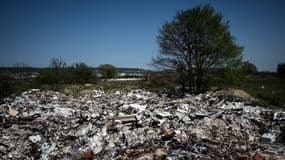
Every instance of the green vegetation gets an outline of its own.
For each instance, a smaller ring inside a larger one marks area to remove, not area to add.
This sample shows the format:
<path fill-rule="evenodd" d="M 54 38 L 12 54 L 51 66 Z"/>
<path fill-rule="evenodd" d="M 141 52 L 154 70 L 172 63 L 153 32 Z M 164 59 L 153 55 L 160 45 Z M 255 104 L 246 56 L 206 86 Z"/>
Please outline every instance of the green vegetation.
<path fill-rule="evenodd" d="M 60 85 L 67 84 L 77 84 L 92 83 L 96 82 L 97 78 L 97 77 L 95 73 L 94 74 L 92 69 L 85 64 L 83 63 L 77 63 L 73 65 L 69 66 L 67 66 L 65 62 L 61 59 L 59 59 L 53 58 L 50 63 L 50 68 L 46 68 L 40 71 L 40 75 L 38 78 L 39 83 L 42 84 L 46 84 L 50 85 L 54 84 L 60 87 Z"/>
<path fill-rule="evenodd" d="M 248 61 L 244 62 L 243 61 L 241 68 L 242 72 L 248 75 L 252 75 L 257 74 L 258 70 L 257 72 L 257 67 L 255 66 L 256 65 Z"/>
<path fill-rule="evenodd" d="M 284 79 L 282 79 L 276 76 L 276 73 L 275 75 L 263 73 L 261 74 L 260 74 L 248 77 L 240 88 L 259 100 L 259 105 L 261 105 L 267 107 L 280 107 L 284 108 L 285 102 L 285 86 Z"/>
<path fill-rule="evenodd" d="M 229 75 L 229 80 L 234 79 L 236 68 L 236 61 L 241 61 L 241 53 L 243 48 L 236 44 L 232 35 L 230 34 L 229 23 L 223 20 L 223 16 L 215 11 L 214 8 L 209 5 L 199 6 L 184 11 L 178 12 L 171 22 L 167 22 L 163 25 L 158 37 L 158 41 L 161 52 L 157 57 L 153 59 L 153 64 L 161 68 L 173 70 L 176 72 L 179 77 L 178 81 L 182 87 L 182 89 L 187 88 L 190 93 L 199 93 L 205 91 L 207 82 L 206 76 L 210 70 L 225 68 L 227 72 L 226 75 Z"/>
<path fill-rule="evenodd" d="M 76 83 L 82 84 L 90 82 L 96 82 L 97 78 L 96 74 L 93 74 L 93 73 L 92 69 L 85 64 L 83 63 L 76 63 L 76 64 L 72 66 L 69 70 L 70 70 L 69 72 L 71 76 L 74 76 L 72 77 L 71 78 L 71 82 Z"/>
<path fill-rule="evenodd" d="M 68 84 L 62 84 L 59 86 L 55 84 L 42 84 L 36 79 L 15 79 L 7 75 L 1 74 L 0 88 L 0 94 L 1 98 L 9 96 L 12 94 L 19 94 L 24 91 L 34 88 L 38 88 L 42 90 L 57 90 L 63 92 L 67 92 L 75 96 L 79 94 L 83 90 L 101 89 L 106 92 L 125 91 L 129 91 L 133 89 L 144 89 L 152 91 L 159 91 L 167 89 L 174 89 L 177 85 L 175 72 L 159 72 L 157 73 L 153 72 L 148 75 L 145 81 L 97 81 L 88 85 L 78 83 Z M 213 76 L 217 79 L 220 78 L 220 85 L 215 86 L 222 87 L 227 87 L 240 88 L 259 100 L 258 104 L 267 107 L 280 107 L 284 108 L 285 102 L 285 86 L 284 79 L 278 77 L 276 73 L 258 73 L 254 75 L 247 75 L 243 82 L 239 86 L 231 85 L 226 85 L 221 83 L 223 78 L 222 76 Z M 45 103 L 44 99 L 41 103 Z"/>
<path fill-rule="evenodd" d="M 113 65 L 109 64 L 104 64 L 99 66 L 99 71 L 102 75 L 102 78 L 105 79 L 115 78 L 117 74 L 117 70 L 116 69 Z"/>
<path fill-rule="evenodd" d="M 175 88 L 179 83 L 178 81 L 177 83 L 178 76 L 176 72 L 170 71 L 160 71 L 158 72 L 151 72 L 146 75 L 146 79 L 144 87 L 148 89 L 148 90 L 155 91 L 160 91 L 166 89 L 170 89 L 170 90 Z"/>
<path fill-rule="evenodd" d="M 4 75 L 0 75 L 1 82 L 0 85 L 0 97 L 4 97 L 10 95 L 12 93 L 13 93 L 11 81 L 12 78 L 10 76 L 6 75 L 2 74 Z"/>
<path fill-rule="evenodd" d="M 281 78 L 285 78 L 285 63 L 280 63 L 279 65 L 278 63 L 277 69 L 277 73 Z"/>
<path fill-rule="evenodd" d="M 32 79 L 14 79 L 13 77 L 1 74 L 0 75 L 0 80 L 1 78 L 0 85 L 0 99 L 6 97 L 10 96 L 12 94 L 19 94 L 24 91 L 34 88 L 39 88 L 40 86 L 37 81 L 36 81 Z"/>
<path fill-rule="evenodd" d="M 6 97 L 12 94 L 18 94 L 24 91 L 34 88 L 38 88 L 46 90 L 61 90 L 65 87 L 69 85 L 91 83 L 96 83 L 98 80 L 95 71 L 83 63 L 77 63 L 68 67 L 65 62 L 61 59 L 53 58 L 50 62 L 50 68 L 45 68 L 39 69 L 24 67 L 26 68 L 1 68 L 0 73 L 0 98 Z M 38 77 L 34 77 L 30 76 L 30 75 L 35 73 L 39 73 Z"/>

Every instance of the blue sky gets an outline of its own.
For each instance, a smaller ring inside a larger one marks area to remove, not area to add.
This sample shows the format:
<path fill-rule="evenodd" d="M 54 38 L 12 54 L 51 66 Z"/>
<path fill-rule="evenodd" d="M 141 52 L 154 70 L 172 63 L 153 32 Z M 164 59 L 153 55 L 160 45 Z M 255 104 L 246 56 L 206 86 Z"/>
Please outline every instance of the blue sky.
<path fill-rule="evenodd" d="M 259 70 L 266 71 L 275 71 L 277 63 L 285 62 L 285 0 L 260 0 L 256 1 L 240 0 L 235 1 L 225 0 L 138 0 L 21 0 L 0 0 L 0 66 L 12 66 L 18 63 L 23 63 L 37 67 L 46 67 L 52 57 L 61 57 L 69 64 L 77 62 L 83 62 L 91 66 L 96 66 L 107 63 L 112 64 L 118 67 L 136 67 L 149 69 L 151 60 L 159 51 L 158 45 L 156 39 L 159 29 L 165 21 L 170 21 L 177 11 L 191 8 L 197 5 L 209 3 L 219 12 L 223 14 L 225 20 L 229 20 L 231 32 L 235 37 L 238 44 L 246 47 L 243 53 L 244 59 L 256 64 Z"/>

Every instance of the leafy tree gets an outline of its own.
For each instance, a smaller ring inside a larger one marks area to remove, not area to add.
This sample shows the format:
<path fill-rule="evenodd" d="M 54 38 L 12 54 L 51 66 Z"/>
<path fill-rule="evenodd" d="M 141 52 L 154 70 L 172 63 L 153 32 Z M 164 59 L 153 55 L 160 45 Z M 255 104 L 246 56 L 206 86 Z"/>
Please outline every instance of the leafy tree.
<path fill-rule="evenodd" d="M 102 75 L 102 78 L 106 79 L 113 78 L 117 75 L 117 71 L 115 67 L 112 65 L 108 64 L 104 64 L 99 66 L 99 70 Z"/>
<path fill-rule="evenodd" d="M 223 16 L 215 11 L 210 5 L 198 6 L 192 9 L 182 11 L 178 12 L 171 22 L 167 22 L 163 25 L 161 30 L 157 39 L 160 49 L 160 54 L 153 58 L 153 63 L 156 67 L 166 69 L 174 69 L 180 76 L 179 80 L 183 88 L 184 86 L 188 87 L 191 93 L 198 93 L 202 91 L 205 84 L 205 78 L 209 70 L 212 70 L 216 68 L 223 68 L 229 66 L 232 60 L 240 59 L 243 48 L 236 44 L 232 35 L 230 34 L 228 21 L 223 21 Z"/>
<path fill-rule="evenodd" d="M 245 76 L 246 75 L 242 68 L 243 68 L 243 63 L 241 57 L 239 58 L 233 59 L 228 61 L 226 66 L 222 68 L 217 68 L 213 70 L 210 71 L 206 76 L 206 81 L 207 86 L 211 86 L 230 87 L 237 87 L 243 84 Z"/>
<path fill-rule="evenodd" d="M 280 77 L 284 78 L 285 76 L 285 63 L 280 63 L 279 65 L 278 63 L 277 69 L 277 73 Z"/>
<path fill-rule="evenodd" d="M 87 83 L 90 79 L 91 81 L 92 73 L 92 69 L 85 64 L 83 63 L 77 63 L 73 66 L 72 70 L 73 68 L 74 81 L 77 83 Z"/>
<path fill-rule="evenodd" d="M 244 65 L 242 65 L 246 62 L 242 62 L 242 58 L 241 57 L 239 58 L 233 59 L 229 61 L 227 67 L 224 68 L 224 71 L 221 78 L 224 80 L 222 81 L 224 86 L 234 86 L 236 87 L 241 85 L 244 79 L 246 73 L 243 69 Z"/>
<path fill-rule="evenodd" d="M 242 68 L 241 68 L 244 73 L 249 75 L 249 74 L 253 75 L 251 74 L 256 74 L 257 72 L 257 68 L 254 64 L 249 62 L 250 61 L 247 61 L 242 63 Z"/>

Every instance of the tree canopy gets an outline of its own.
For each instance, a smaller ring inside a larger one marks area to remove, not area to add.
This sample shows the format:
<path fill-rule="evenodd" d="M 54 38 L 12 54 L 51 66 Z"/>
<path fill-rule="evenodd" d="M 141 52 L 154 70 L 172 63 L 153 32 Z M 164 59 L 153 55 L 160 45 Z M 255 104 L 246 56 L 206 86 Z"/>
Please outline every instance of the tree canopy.
<path fill-rule="evenodd" d="M 72 66 L 72 68 L 73 78 L 76 83 L 80 83 L 82 84 L 90 81 L 91 78 L 95 78 L 93 77 L 92 76 L 92 69 L 85 64 L 83 63 L 77 63 Z"/>
<path fill-rule="evenodd" d="M 245 62 L 243 62 L 242 67 L 242 71 L 246 74 L 255 74 L 259 71 L 257 71 L 257 67 L 255 66 L 256 65 L 248 61 Z"/>
<path fill-rule="evenodd" d="M 116 68 L 112 65 L 110 64 L 104 64 L 99 66 L 99 70 L 102 75 L 102 78 L 106 79 L 113 78 L 116 76 L 117 72 Z"/>
<path fill-rule="evenodd" d="M 200 93 L 203 89 L 203 85 L 205 80 L 205 76 L 210 69 L 228 67 L 233 61 L 241 59 L 241 53 L 243 48 L 235 43 L 234 38 L 231 34 L 229 28 L 229 22 L 223 20 L 222 14 L 218 13 L 209 5 L 205 5 L 203 6 L 199 6 L 186 10 L 178 12 L 175 16 L 172 21 L 165 23 L 160 30 L 157 40 L 160 48 L 160 53 L 153 59 L 153 63 L 156 67 L 166 69 L 174 69 L 179 75 L 181 84 L 183 88 L 187 87 L 191 93 Z"/>

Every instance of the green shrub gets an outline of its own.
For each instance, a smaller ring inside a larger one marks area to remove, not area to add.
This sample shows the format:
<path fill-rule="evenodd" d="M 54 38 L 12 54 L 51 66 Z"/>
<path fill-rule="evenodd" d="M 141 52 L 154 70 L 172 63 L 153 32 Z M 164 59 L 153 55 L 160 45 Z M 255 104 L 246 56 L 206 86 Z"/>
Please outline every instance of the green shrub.
<path fill-rule="evenodd" d="M 82 84 L 84 83 L 88 83 L 93 77 L 93 79 L 96 78 L 92 73 L 92 69 L 85 64 L 83 63 L 78 63 L 74 65 L 71 72 L 72 72 L 71 75 L 72 73 L 74 80 L 73 78 L 73 82 Z"/>
<path fill-rule="evenodd" d="M 92 82 L 94 83 L 97 79 L 96 74 L 93 74 L 93 73 L 92 69 L 85 64 L 83 63 L 77 63 L 71 66 L 67 67 L 66 63 L 64 62 L 60 59 L 52 59 L 51 61 L 50 68 L 46 68 L 41 70 L 39 75 L 38 80 L 41 84 L 48 84 L 52 85 L 57 84 L 55 85 L 70 84 L 82 84 Z"/>
<path fill-rule="evenodd" d="M 277 69 L 277 73 L 281 78 L 285 78 L 285 63 L 280 63 L 279 65 L 278 63 Z"/>
<path fill-rule="evenodd" d="M 117 74 L 117 70 L 116 69 L 113 65 L 108 64 L 104 64 L 99 66 L 99 71 L 102 75 L 102 78 L 105 79 L 115 78 Z"/>
<path fill-rule="evenodd" d="M 54 72 L 51 68 L 44 68 L 46 69 L 42 69 L 40 72 L 38 79 L 41 84 L 56 84 L 58 82 L 58 78 Z"/>
<path fill-rule="evenodd" d="M 242 62 L 242 67 L 241 65 L 242 72 L 243 72 L 248 75 L 252 75 L 257 73 L 257 68 L 254 64 L 249 62 L 250 61 L 245 61 L 247 62 Z"/>
<path fill-rule="evenodd" d="M 13 79 L 13 78 L 7 75 L 0 75 L 0 98 L 3 98 L 13 93 L 11 92 L 13 91 L 11 82 Z"/>
<path fill-rule="evenodd" d="M 238 87 L 242 85 L 245 81 L 245 75 L 249 74 L 249 72 L 246 72 L 244 66 L 243 64 L 245 63 L 240 60 L 232 60 L 234 61 L 230 61 L 228 65 L 224 68 L 213 70 L 207 74 L 206 81 L 208 82 L 207 87 L 211 86 L 226 87 Z"/>

